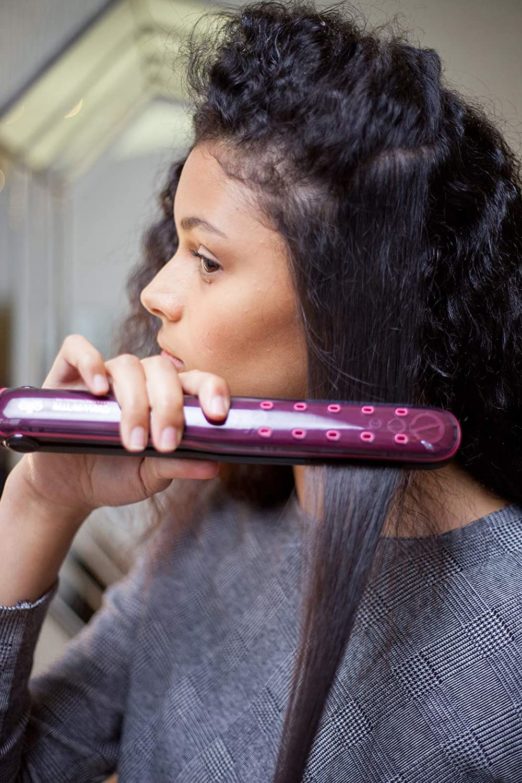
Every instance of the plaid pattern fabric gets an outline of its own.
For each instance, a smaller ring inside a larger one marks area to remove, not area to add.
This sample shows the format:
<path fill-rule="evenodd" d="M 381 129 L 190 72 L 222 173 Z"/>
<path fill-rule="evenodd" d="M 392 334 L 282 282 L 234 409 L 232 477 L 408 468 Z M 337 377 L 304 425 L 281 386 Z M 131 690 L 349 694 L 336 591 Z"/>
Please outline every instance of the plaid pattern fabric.
<path fill-rule="evenodd" d="M 151 582 L 145 577 L 151 554 L 143 552 L 127 577 L 107 589 L 102 608 L 69 644 L 63 658 L 37 678 L 28 679 L 40 627 L 57 585 L 37 601 L 0 609 L 0 781 L 99 782 L 117 770 L 120 783 L 269 783 L 274 769 L 296 646 L 303 535 L 294 500 L 273 511 L 246 516 L 238 503 L 216 510 L 204 522 L 199 537 L 191 534 L 155 564 Z M 307 767 L 304 783 L 521 783 L 522 775 L 522 506 L 512 505 L 438 537 L 436 549 L 423 539 L 382 539 L 379 545 L 382 564 L 366 588 L 350 646 L 335 681 Z"/>

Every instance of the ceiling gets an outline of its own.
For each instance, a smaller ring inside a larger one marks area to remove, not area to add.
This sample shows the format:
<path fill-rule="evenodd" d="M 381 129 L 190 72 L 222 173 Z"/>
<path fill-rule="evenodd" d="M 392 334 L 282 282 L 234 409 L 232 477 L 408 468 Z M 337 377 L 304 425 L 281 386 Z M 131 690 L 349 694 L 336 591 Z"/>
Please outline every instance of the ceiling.
<path fill-rule="evenodd" d="M 0 0 L 0 62 L 3 76 L 0 97 L 0 192 L 12 162 L 54 181 L 74 181 L 110 147 L 116 157 L 144 155 L 150 151 L 183 147 L 191 134 L 191 124 L 183 84 L 184 68 L 178 64 L 180 42 L 205 13 L 222 8 L 216 0 L 48 0 Z M 446 75 L 471 95 L 475 95 L 498 120 L 515 149 L 520 147 L 520 28 L 522 5 L 518 0 L 498 0 L 494 3 L 478 3 L 474 0 L 439 0 L 435 5 L 414 0 L 382 0 L 378 6 L 368 0 L 358 1 L 374 22 L 382 22 L 398 11 L 422 44 L 436 48 L 443 57 Z M 227 0 L 225 8 L 243 5 L 242 0 Z M 207 24 L 204 17 L 197 25 L 203 35 Z M 41 56 L 46 45 L 51 58 Z M 330 3 L 316 0 L 317 7 Z"/>
<path fill-rule="evenodd" d="M 179 61 L 179 46 L 199 18 L 197 34 L 203 36 L 211 21 L 201 16 L 219 6 L 195 2 L 163 0 L 117 0 L 111 2 L 76 34 L 41 72 L 9 103 L 0 116 L 0 153 L 37 174 L 44 172 L 52 179 L 70 181 L 81 175 L 115 139 L 119 138 L 118 156 L 144 154 L 161 147 L 182 145 L 190 138 L 191 124 L 183 82 L 184 70 Z"/>

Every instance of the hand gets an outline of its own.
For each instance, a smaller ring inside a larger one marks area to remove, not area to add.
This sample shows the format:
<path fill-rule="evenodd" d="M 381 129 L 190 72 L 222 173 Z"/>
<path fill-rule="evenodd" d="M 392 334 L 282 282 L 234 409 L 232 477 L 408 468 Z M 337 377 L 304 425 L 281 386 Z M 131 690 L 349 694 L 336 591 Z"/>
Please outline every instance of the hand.
<path fill-rule="evenodd" d="M 209 479 L 217 475 L 220 463 L 198 460 L 138 456 L 144 448 L 150 433 L 154 447 L 161 452 L 171 451 L 179 446 L 184 426 L 183 394 L 197 395 L 206 417 L 219 422 L 226 418 L 230 404 L 230 394 L 226 381 L 218 376 L 197 370 L 179 373 L 169 359 L 160 355 L 140 359 L 132 354 L 122 354 L 105 362 L 99 351 L 82 335 L 70 335 L 65 340 L 41 388 L 66 389 L 82 389 L 101 396 L 112 391 L 121 409 L 120 438 L 132 457 L 35 452 L 25 455 L 11 472 L 34 497 L 56 509 L 56 514 L 63 512 L 84 517 L 97 507 L 125 505 L 140 501 L 167 488 L 173 478 Z M 215 394 L 224 398 L 226 411 L 222 415 L 213 413 L 210 403 Z M 96 386 L 97 375 L 102 384 Z"/>

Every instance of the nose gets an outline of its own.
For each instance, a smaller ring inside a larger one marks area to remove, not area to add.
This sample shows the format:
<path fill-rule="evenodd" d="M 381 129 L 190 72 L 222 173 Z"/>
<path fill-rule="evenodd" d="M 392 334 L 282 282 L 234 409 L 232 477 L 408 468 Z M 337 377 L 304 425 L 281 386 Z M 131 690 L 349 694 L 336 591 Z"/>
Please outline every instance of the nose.
<path fill-rule="evenodd" d="M 169 261 L 155 276 L 141 292 L 140 297 L 141 304 L 153 315 L 161 319 L 166 319 L 170 321 L 178 320 L 181 316 L 183 307 L 182 302 L 182 290 L 177 279 L 174 281 L 172 277 L 168 272 Z"/>

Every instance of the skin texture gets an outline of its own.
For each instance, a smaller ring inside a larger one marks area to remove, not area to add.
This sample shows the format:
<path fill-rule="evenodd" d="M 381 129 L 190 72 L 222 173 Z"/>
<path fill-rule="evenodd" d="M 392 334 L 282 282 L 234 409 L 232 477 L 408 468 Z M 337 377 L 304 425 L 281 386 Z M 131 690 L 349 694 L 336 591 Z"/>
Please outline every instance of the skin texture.
<path fill-rule="evenodd" d="M 225 379 L 231 396 L 275 397 L 297 399 L 306 397 L 306 349 L 287 262 L 286 247 L 283 237 L 268 225 L 252 202 L 250 191 L 242 184 L 226 176 L 210 145 L 200 144 L 191 151 L 184 166 L 175 196 L 174 215 L 179 241 L 177 252 L 142 291 L 141 302 L 146 309 L 162 321 L 158 341 L 163 348 L 183 361 L 183 372 L 195 369 L 213 373 Z M 440 532 L 463 526 L 506 505 L 506 501 L 493 495 L 478 484 L 455 464 L 450 462 L 440 469 L 424 472 L 420 480 L 430 487 L 436 473 L 438 499 L 443 492 L 447 508 L 443 514 L 439 505 L 435 517 L 440 521 Z M 293 466 L 297 496 L 302 509 L 309 508 L 305 490 L 306 466 Z M 206 220 L 227 237 L 220 236 L 203 226 L 184 226 L 183 220 L 193 215 Z M 422 535 L 423 531 L 406 523 L 400 533 L 405 536 Z M 397 534 L 397 529 L 384 529 L 384 535 Z M 202 254 L 208 262 L 194 256 L 194 252 Z"/>
<path fill-rule="evenodd" d="M 179 241 L 179 249 L 142 292 L 141 303 L 163 323 L 158 338 L 161 345 L 184 362 L 183 371 L 198 369 L 217 374 L 226 380 L 232 396 L 302 397 L 306 388 L 306 353 L 304 339 L 297 317 L 296 304 L 287 263 L 284 240 L 278 232 L 267 227 L 245 198 L 245 188 L 227 177 L 207 146 L 201 145 L 192 150 L 184 166 L 175 197 L 174 212 Z M 202 227 L 181 228 L 182 219 L 191 216 L 202 217 L 228 236 L 224 239 Z M 192 251 L 199 252 L 210 260 L 209 264 L 192 255 Z M 216 270 L 216 263 L 223 267 Z"/>

